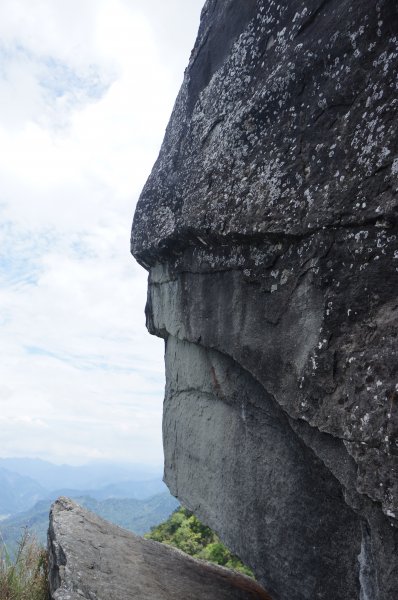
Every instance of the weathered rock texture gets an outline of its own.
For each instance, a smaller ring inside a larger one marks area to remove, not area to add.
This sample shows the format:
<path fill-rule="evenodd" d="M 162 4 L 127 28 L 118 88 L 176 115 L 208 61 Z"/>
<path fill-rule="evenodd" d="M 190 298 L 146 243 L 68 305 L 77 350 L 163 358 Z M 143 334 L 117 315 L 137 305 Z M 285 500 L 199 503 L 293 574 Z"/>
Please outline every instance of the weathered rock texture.
<path fill-rule="evenodd" d="M 49 532 L 50 590 L 52 600 L 244 600 L 269 600 L 268 595 L 252 580 L 227 569 L 196 560 L 170 547 L 137 536 L 107 522 L 68 499 L 60 498 L 52 507 Z"/>
<path fill-rule="evenodd" d="M 398 178 L 398 5 L 396 0 L 208 0 L 203 10 L 199 33 L 158 159 L 138 203 L 133 225 L 132 252 L 149 273 L 147 320 L 149 331 L 166 339 L 166 392 L 164 414 L 165 477 L 172 493 L 219 533 L 228 545 L 252 567 L 275 600 L 393 600 L 398 598 L 398 396 L 397 373 L 398 277 L 397 200 Z"/>

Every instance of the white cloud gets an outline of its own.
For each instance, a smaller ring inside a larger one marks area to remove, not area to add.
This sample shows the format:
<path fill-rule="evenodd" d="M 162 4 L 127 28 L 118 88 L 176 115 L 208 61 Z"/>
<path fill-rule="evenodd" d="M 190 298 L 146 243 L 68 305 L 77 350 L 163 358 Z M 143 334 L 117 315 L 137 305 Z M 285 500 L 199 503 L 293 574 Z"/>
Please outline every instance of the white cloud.
<path fill-rule="evenodd" d="M 0 431 L 3 455 L 28 455 L 75 463 L 95 458 L 161 463 L 161 408 L 163 392 L 163 342 L 147 335 L 143 311 L 146 293 L 146 275 L 129 255 L 129 236 L 134 204 L 155 159 L 197 28 L 201 2 L 172 1 L 167 12 L 161 0 L 150 0 L 144 6 L 137 0 L 3 0 L 0 6 L 0 93 L 6 105 L 0 114 L 0 333 L 2 337 L 0 368 Z"/>

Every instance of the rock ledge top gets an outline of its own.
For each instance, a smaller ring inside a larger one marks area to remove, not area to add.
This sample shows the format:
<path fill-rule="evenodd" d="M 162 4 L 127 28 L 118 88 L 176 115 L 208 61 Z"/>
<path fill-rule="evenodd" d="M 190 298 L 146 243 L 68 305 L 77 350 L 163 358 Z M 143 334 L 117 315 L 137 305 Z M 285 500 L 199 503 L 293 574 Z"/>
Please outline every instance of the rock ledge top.
<path fill-rule="evenodd" d="M 60 497 L 51 508 L 49 533 L 50 579 L 51 600 L 183 600 L 270 600 L 268 596 L 258 584 L 249 578 L 227 569 L 194 559 L 172 548 L 150 540 L 146 540 L 105 521 L 67 498 Z"/>

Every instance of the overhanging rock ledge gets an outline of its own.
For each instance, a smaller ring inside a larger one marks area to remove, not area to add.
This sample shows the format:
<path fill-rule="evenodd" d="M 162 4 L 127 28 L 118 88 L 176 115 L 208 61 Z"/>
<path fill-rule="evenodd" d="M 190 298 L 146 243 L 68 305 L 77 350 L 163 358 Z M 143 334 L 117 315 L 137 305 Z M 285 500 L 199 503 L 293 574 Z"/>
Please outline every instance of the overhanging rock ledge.
<path fill-rule="evenodd" d="M 397 130 L 398 6 L 395 0 L 292 0 L 278 3 L 272 0 L 208 0 L 203 8 L 200 30 L 159 156 L 137 205 L 132 232 L 132 253 L 149 272 L 147 323 L 150 332 L 166 340 L 166 391 L 164 411 L 165 479 L 173 494 L 220 534 L 221 538 L 250 565 L 275 600 L 395 600 L 398 596 L 398 377 L 397 344 L 398 240 L 397 236 L 398 142 Z"/>

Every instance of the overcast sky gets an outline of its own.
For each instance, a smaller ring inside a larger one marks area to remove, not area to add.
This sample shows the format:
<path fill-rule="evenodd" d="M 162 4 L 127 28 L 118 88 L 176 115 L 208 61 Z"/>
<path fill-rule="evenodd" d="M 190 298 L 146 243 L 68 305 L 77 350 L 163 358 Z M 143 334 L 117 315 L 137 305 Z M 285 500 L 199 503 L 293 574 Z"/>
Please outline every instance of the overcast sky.
<path fill-rule="evenodd" d="M 0 456 L 27 456 L 74 464 L 100 459 L 158 464 L 162 463 L 161 416 L 164 384 L 163 342 L 150 336 L 143 325 L 147 275 L 129 254 L 130 229 L 135 203 L 157 155 L 164 132 L 197 31 L 202 0 L 0 0 L 0 14 Z"/>

